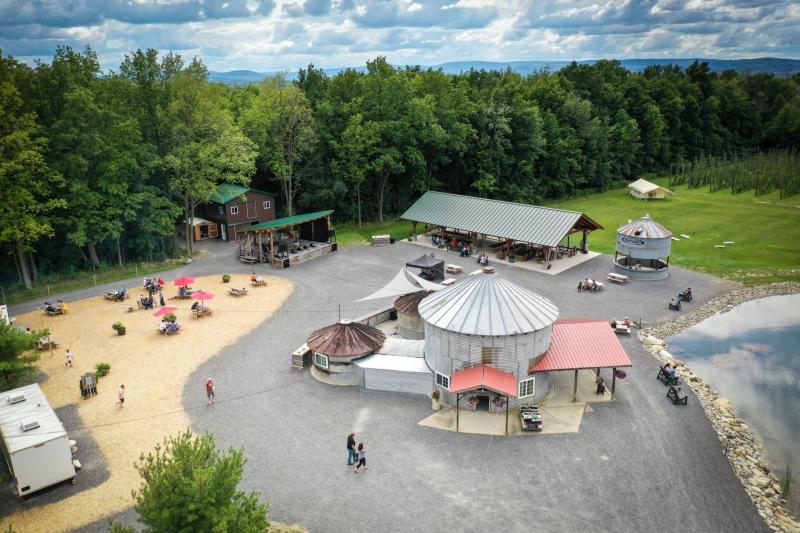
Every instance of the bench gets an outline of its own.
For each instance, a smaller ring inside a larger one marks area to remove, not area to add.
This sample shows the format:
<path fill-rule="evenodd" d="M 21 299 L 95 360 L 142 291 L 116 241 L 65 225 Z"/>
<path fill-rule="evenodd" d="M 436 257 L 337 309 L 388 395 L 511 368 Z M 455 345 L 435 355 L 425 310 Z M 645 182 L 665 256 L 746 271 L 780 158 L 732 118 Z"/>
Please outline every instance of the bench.
<path fill-rule="evenodd" d="M 599 291 L 603 289 L 605 285 L 601 282 L 596 281 L 589 279 L 591 280 L 582 281 L 581 286 L 583 291 Z M 593 286 L 596 285 L 596 288 Z"/>
<path fill-rule="evenodd" d="M 685 291 L 678 294 L 679 301 L 684 302 L 691 302 L 692 300 L 692 293 L 690 292 Z"/>
<path fill-rule="evenodd" d="M 678 384 L 679 379 L 677 373 L 672 377 L 670 378 L 665 371 L 664 367 L 660 367 L 659 374 L 658 372 L 657 379 L 659 380 L 665 385 L 674 386 Z"/>
<path fill-rule="evenodd" d="M 688 396 L 684 394 L 681 394 L 681 388 L 679 387 L 670 386 L 668 391 L 666 397 L 671 400 L 674 405 L 688 405 Z"/>
<path fill-rule="evenodd" d="M 607 279 L 612 282 L 622 284 L 626 283 L 629 279 L 629 277 L 624 275 L 612 272 L 607 275 Z"/>
<path fill-rule="evenodd" d="M 681 302 L 679 298 L 677 301 L 670 301 L 669 305 L 668 306 L 669 310 L 681 311 Z"/>

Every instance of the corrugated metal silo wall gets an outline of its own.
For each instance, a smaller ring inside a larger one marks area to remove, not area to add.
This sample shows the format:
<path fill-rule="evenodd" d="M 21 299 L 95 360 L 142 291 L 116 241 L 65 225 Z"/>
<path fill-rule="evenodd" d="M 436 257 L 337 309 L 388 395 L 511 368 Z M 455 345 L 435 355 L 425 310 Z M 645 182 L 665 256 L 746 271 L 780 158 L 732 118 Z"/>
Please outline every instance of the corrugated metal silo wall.
<path fill-rule="evenodd" d="M 658 259 L 670 256 L 672 241 L 670 237 L 659 239 L 645 239 L 637 237 L 630 237 L 623 235 L 617 234 L 616 239 L 616 250 L 620 253 L 638 259 Z"/>
<path fill-rule="evenodd" d="M 484 363 L 505 372 L 514 373 L 518 382 L 528 378 L 528 368 L 549 349 L 551 338 L 552 326 L 527 334 L 508 336 L 479 336 L 462 334 L 442 329 L 425 322 L 425 358 L 428 365 L 433 371 L 449 376 L 461 369 Z M 540 387 L 548 388 L 550 382 L 546 375 L 537 376 L 536 390 L 536 399 L 540 399 Z M 443 391 L 442 401 L 450 405 L 455 405 L 456 395 Z M 530 403 L 534 398 L 526 398 L 520 402 L 514 399 L 509 404 L 510 408 L 516 408 L 519 403 Z M 490 362 L 486 357 L 492 357 Z"/>

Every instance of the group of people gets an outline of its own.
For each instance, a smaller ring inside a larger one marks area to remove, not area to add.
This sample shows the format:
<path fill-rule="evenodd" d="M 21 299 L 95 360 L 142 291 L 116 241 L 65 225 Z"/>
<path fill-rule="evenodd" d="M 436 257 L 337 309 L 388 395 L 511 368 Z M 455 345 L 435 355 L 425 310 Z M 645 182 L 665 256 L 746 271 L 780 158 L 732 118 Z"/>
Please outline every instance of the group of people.
<path fill-rule="evenodd" d="M 117 301 L 122 301 L 124 300 L 129 296 L 127 295 L 128 289 L 124 286 L 119 289 L 113 293 L 113 298 Z"/>
<path fill-rule="evenodd" d="M 488 266 L 489 264 L 489 260 L 488 256 L 483 253 L 479 255 L 477 262 L 479 264 L 482 266 Z"/>
<path fill-rule="evenodd" d="M 348 458 L 347 463 L 349 466 L 356 465 L 353 471 L 354 473 L 358 473 L 360 468 L 369 469 L 366 465 L 366 456 L 367 450 L 366 445 L 362 442 L 356 446 L 355 433 L 351 432 L 348 436 L 347 441 Z"/>
<path fill-rule="evenodd" d="M 159 325 L 159 332 L 163 334 L 173 334 L 178 332 L 181 326 L 176 322 L 169 321 L 163 318 Z"/>
<path fill-rule="evenodd" d="M 587 291 L 595 292 L 600 288 L 595 280 L 589 280 L 587 277 L 584 281 L 579 281 L 578 286 L 578 292 Z"/>
<path fill-rule="evenodd" d="M 677 367 L 672 365 L 668 361 L 662 368 L 663 374 L 668 378 L 666 379 L 671 380 L 675 379 L 677 371 Z"/>
<path fill-rule="evenodd" d="M 49 314 L 62 313 L 67 312 L 68 308 L 67 304 L 63 300 L 59 299 L 55 304 L 50 304 L 52 303 L 46 301 L 44 304 L 44 308 L 45 312 Z"/>
<path fill-rule="evenodd" d="M 148 290 L 148 293 L 152 295 L 160 290 L 164 286 L 165 282 L 162 278 L 152 278 L 146 277 L 143 281 L 143 287 Z"/>
<path fill-rule="evenodd" d="M 152 295 L 148 296 L 143 295 L 139 295 L 138 302 L 139 307 L 145 310 L 154 308 L 154 300 Z"/>

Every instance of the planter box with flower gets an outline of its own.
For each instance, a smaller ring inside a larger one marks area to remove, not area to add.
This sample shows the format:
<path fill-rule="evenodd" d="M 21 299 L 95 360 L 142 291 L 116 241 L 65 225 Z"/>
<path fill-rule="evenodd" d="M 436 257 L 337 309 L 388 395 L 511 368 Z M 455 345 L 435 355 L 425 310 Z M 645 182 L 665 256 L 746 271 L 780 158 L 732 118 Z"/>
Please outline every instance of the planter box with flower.
<path fill-rule="evenodd" d="M 123 323 L 119 322 L 115 322 L 112 326 L 112 329 L 116 331 L 119 336 L 125 335 L 126 333 L 126 329 Z"/>
<path fill-rule="evenodd" d="M 99 378 L 107 375 L 110 371 L 110 365 L 106 363 L 97 363 L 95 369 L 96 367 L 96 374 L 97 378 Z"/>
<path fill-rule="evenodd" d="M 223 273 L 222 278 L 223 283 L 229 283 L 231 278 L 232 277 L 228 274 L 224 274 Z"/>
<path fill-rule="evenodd" d="M 434 389 L 431 394 L 432 404 L 432 410 L 437 411 L 441 409 L 440 398 L 440 392 L 438 389 Z"/>
<path fill-rule="evenodd" d="M 495 408 L 500 409 L 504 408 L 506 406 L 507 402 L 506 398 L 498 396 L 495 396 L 492 401 Z"/>

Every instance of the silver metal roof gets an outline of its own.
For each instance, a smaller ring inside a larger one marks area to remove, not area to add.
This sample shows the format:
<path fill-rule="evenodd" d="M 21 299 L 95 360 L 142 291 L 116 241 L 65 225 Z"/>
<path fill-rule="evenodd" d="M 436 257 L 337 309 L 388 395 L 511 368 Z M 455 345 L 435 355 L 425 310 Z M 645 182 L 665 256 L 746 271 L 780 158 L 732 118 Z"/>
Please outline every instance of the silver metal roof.
<path fill-rule="evenodd" d="M 672 232 L 660 224 L 652 220 L 649 215 L 645 216 L 637 220 L 624 225 L 617 230 L 618 234 L 630 237 L 635 237 L 647 239 L 655 239 L 668 238 L 672 237 Z"/>
<path fill-rule="evenodd" d="M 501 336 L 524 334 L 548 327 L 558 318 L 559 311 L 553 302 L 534 292 L 519 286 L 492 273 L 485 273 L 470 277 L 464 281 L 433 294 L 421 301 L 419 307 L 420 316 L 427 322 L 442 329 L 470 335 Z"/>
<path fill-rule="evenodd" d="M 7 449 L 11 454 L 29 448 L 66 436 L 66 432 L 61 422 L 49 404 L 38 384 L 33 384 L 0 393 L 0 430 Z M 22 431 L 22 422 L 28 422 L 37 421 L 40 427 L 27 431 Z M 8 397 L 24 393 L 25 400 L 14 404 L 9 403 Z"/>
<path fill-rule="evenodd" d="M 553 247 L 559 244 L 579 222 L 589 229 L 603 229 L 601 226 L 582 213 L 524 204 L 431 191 L 428 191 L 403 214 L 401 218 L 418 222 L 457 229 L 501 238 Z"/>

